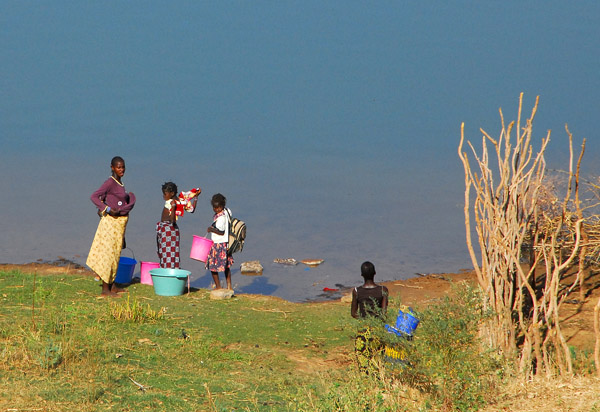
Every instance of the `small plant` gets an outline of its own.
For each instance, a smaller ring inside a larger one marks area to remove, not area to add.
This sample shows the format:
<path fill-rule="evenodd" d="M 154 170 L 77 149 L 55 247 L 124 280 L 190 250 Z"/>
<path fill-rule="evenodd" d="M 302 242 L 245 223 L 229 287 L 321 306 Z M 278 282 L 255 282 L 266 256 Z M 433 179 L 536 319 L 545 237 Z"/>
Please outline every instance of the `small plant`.
<path fill-rule="evenodd" d="M 128 294 L 126 301 L 122 303 L 110 302 L 109 307 L 110 315 L 115 319 L 121 321 L 131 321 L 139 323 L 146 321 L 154 321 L 163 319 L 167 309 L 164 307 L 157 311 L 152 309 L 149 304 L 145 306 L 139 303 L 135 296 L 131 302 Z"/>
<path fill-rule="evenodd" d="M 576 373 L 583 375 L 591 375 L 595 373 L 594 356 L 593 351 L 589 350 L 579 350 L 573 346 L 569 346 L 570 351 L 573 362 L 573 368 Z"/>
<path fill-rule="evenodd" d="M 47 344 L 44 348 L 40 357 L 40 364 L 42 368 L 48 370 L 57 368 L 63 361 L 62 348 L 60 344 L 56 344 L 49 340 Z"/>
<path fill-rule="evenodd" d="M 62 307 L 61 310 L 55 310 L 46 312 L 43 318 L 39 323 L 38 327 L 39 326 L 41 333 L 46 334 L 61 335 L 66 334 L 70 326 L 70 323 L 66 312 Z"/>
<path fill-rule="evenodd" d="M 53 288 L 47 286 L 48 282 L 37 281 L 34 285 L 32 300 L 33 298 L 38 306 L 43 306 L 47 299 L 54 297 L 56 294 Z"/>

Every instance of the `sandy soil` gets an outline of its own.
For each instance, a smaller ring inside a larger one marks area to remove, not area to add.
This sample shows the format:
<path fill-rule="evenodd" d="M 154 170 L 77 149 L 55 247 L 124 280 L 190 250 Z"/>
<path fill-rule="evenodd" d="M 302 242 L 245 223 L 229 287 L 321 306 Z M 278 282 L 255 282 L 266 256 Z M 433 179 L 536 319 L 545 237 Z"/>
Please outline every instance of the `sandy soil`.
<path fill-rule="evenodd" d="M 67 274 L 73 274 L 87 276 L 95 276 L 95 274 L 90 270 L 82 266 L 64 259 L 59 259 L 52 262 L 37 262 L 25 264 L 0 264 L 0 271 L 8 271 L 17 270 L 26 273 L 36 273 L 40 275 Z"/>

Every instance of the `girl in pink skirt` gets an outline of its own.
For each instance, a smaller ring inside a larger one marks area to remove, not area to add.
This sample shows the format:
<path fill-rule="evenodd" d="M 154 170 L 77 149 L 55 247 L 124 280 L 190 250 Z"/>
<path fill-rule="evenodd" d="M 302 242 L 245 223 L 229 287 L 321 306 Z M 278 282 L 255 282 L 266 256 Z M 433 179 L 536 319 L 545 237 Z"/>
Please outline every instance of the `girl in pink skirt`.
<path fill-rule="evenodd" d="M 229 216 L 231 216 L 231 211 L 225 208 L 226 204 L 226 199 L 221 193 L 212 196 L 211 203 L 214 212 L 213 223 L 207 230 L 211 235 L 211 240 L 214 242 L 209 252 L 206 264 L 207 269 L 211 271 L 216 290 L 221 288 L 218 272 L 224 272 L 228 290 L 232 288 L 230 267 L 233 265 L 233 257 L 227 253 L 228 249 L 229 227 Z"/>

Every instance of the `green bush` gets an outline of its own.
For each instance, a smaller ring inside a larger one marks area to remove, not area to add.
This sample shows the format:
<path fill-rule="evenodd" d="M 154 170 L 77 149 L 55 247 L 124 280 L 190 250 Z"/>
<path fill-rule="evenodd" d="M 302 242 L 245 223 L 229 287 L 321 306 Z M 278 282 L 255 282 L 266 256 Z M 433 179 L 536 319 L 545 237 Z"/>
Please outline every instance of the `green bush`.
<path fill-rule="evenodd" d="M 311 390 L 304 398 L 298 393 L 295 399 L 299 411 L 371 411 L 376 412 L 414 410 L 477 411 L 494 397 L 502 368 L 491 352 L 483 350 L 478 337 L 478 327 L 487 314 L 482 311 L 480 295 L 477 290 L 462 285 L 453 292 L 454 298 L 447 297 L 415 314 L 421 320 L 412 340 L 406 339 L 387 332 L 383 327 L 383 323 L 375 319 L 362 320 L 355 328 L 355 334 L 370 328 L 381 350 L 369 363 L 367 369 L 358 364 L 353 372 L 340 375 L 338 380 L 323 381 L 323 387 Z M 395 324 L 395 312 L 390 307 L 387 323 Z M 386 350 L 396 358 L 386 357 Z"/>
<path fill-rule="evenodd" d="M 470 411 L 478 410 L 482 406 L 493 396 L 494 390 L 497 386 L 498 372 L 502 370 L 501 364 L 493 356 L 492 352 L 484 350 L 478 338 L 478 329 L 481 322 L 488 314 L 484 313 L 481 306 L 482 301 L 477 289 L 463 286 L 456 288 L 454 298 L 445 297 L 438 303 L 432 305 L 418 314 L 420 322 L 413 341 L 397 338 L 388 344 L 399 346 L 407 353 L 407 366 L 397 368 L 396 375 L 400 381 L 430 393 L 433 401 L 440 404 L 447 410 Z"/>

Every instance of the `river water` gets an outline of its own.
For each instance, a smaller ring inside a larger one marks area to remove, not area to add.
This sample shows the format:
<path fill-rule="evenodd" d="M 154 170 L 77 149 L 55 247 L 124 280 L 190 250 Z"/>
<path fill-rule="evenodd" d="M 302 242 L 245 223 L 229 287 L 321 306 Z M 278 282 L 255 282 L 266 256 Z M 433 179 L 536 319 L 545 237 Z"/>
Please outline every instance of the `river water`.
<path fill-rule="evenodd" d="M 599 10 L 595 3 L 569 7 L 557 1 L 543 7 L 459 3 L 457 7 L 422 4 L 371 6 L 358 2 L 306 2 L 301 8 L 290 3 L 235 2 L 225 5 L 185 2 L 171 4 L 119 2 L 107 7 L 101 3 L 47 2 L 33 3 L 7 1 L 0 6 L 1 45 L 0 190 L 0 262 L 21 263 L 62 257 L 84 264 L 98 221 L 89 196 L 110 175 L 109 162 L 115 154 L 126 158 L 125 185 L 138 199 L 127 230 L 128 251 L 139 261 L 156 261 L 154 227 L 162 208 L 161 184 L 172 179 L 182 190 L 202 186 L 198 210 L 181 218 L 182 267 L 191 271 L 194 287 L 209 287 L 212 279 L 201 263 L 188 258 L 193 234 L 203 235 L 212 221 L 211 195 L 223 192 L 234 215 L 247 222 L 248 234 L 245 250 L 236 256 L 233 284 L 238 292 L 270 294 L 297 302 L 322 297 L 323 289 L 360 284 L 360 264 L 367 259 L 375 263 L 378 280 L 404 279 L 418 272 L 447 272 L 472 267 L 465 245 L 463 210 L 463 170 L 456 152 L 463 120 L 470 140 L 479 144 L 481 126 L 495 136 L 500 129 L 498 107 L 502 107 L 507 119 L 515 119 L 519 93 L 524 90 L 527 113 L 537 95 L 541 95 L 538 140 L 551 128 L 554 139 L 548 154 L 550 167 L 563 167 L 567 158 L 564 124 L 568 122 L 577 139 L 588 138 L 588 160 L 596 157 L 600 86 L 596 71 L 598 27 L 589 17 Z M 320 267 L 284 266 L 273 263 L 274 258 L 324 258 Z M 240 262 L 259 259 L 265 269 L 262 276 L 250 277 L 239 274 Z M 585 173 L 598 172 L 594 164 Z"/>

